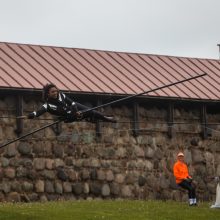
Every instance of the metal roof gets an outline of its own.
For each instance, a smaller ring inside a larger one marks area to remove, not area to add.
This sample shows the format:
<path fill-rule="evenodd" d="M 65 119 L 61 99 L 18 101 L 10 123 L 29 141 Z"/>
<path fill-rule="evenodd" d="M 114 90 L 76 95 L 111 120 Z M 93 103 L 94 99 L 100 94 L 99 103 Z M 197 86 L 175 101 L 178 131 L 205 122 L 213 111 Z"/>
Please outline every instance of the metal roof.
<path fill-rule="evenodd" d="M 50 82 L 56 84 L 58 88 L 64 91 L 91 93 L 132 95 L 139 93 L 204 73 L 208 74 L 207 76 L 151 93 L 149 95 L 157 97 L 196 99 L 213 100 L 220 100 L 220 60 L 179 57 L 133 53 L 115 52 L 94 50 L 70 48 L 47 46 L 32 45 L 9 43 L 0 43 L 0 89 L 42 89 L 42 86 Z"/>

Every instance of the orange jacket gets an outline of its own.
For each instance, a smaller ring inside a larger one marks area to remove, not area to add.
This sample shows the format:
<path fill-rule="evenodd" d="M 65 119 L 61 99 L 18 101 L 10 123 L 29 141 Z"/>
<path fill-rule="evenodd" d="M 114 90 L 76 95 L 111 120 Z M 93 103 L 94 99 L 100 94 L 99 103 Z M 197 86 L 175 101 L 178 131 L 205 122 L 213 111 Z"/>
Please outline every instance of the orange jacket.
<path fill-rule="evenodd" d="M 174 164 L 173 171 L 174 175 L 176 179 L 176 183 L 178 184 L 183 181 L 183 180 L 187 178 L 191 178 L 191 176 L 189 176 L 187 165 L 183 162 L 178 161 Z"/>

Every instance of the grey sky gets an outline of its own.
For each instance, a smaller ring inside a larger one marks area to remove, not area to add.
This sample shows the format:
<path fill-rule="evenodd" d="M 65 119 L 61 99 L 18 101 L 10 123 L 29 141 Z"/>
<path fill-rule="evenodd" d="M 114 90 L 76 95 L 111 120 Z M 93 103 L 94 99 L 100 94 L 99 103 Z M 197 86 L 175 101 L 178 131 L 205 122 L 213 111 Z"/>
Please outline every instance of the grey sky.
<path fill-rule="evenodd" d="M 8 42 L 67 47 L 132 52 L 137 52 L 149 54 L 210 58 L 219 59 L 219 54 L 217 44 L 220 43 L 220 0 L 0 0 L 0 42 Z"/>

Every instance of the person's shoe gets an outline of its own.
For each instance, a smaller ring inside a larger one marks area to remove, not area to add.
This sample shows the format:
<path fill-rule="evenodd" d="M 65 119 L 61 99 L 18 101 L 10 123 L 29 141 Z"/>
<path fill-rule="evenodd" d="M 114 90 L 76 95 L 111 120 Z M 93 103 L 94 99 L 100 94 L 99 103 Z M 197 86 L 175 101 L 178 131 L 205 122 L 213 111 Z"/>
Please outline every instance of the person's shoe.
<path fill-rule="evenodd" d="M 104 120 L 107 122 L 109 122 L 116 123 L 117 121 L 112 117 L 108 116 L 104 116 Z"/>

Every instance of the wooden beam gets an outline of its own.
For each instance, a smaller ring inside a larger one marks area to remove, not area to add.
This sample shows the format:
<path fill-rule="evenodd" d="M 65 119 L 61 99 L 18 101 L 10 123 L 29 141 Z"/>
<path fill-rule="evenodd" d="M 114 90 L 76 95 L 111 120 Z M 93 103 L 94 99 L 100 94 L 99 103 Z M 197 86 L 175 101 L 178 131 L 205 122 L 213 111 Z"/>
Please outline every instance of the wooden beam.
<path fill-rule="evenodd" d="M 174 114 L 174 106 L 173 102 L 170 102 L 168 106 L 168 119 L 167 117 L 168 121 L 168 137 L 171 138 L 173 137 L 173 130 Z"/>
<path fill-rule="evenodd" d="M 201 134 L 204 139 L 207 139 L 208 135 L 207 128 L 207 109 L 206 104 L 202 104 L 201 109 L 201 120 L 202 130 Z"/>
<path fill-rule="evenodd" d="M 102 130 L 101 132 L 102 128 L 101 130 L 101 124 L 99 120 L 97 120 L 96 123 L 96 136 L 98 140 L 102 137 L 101 136 Z M 98 106 L 102 104 L 102 102 L 100 98 L 98 98 L 97 103 Z"/>
<path fill-rule="evenodd" d="M 16 98 L 16 117 L 19 116 L 23 115 L 23 96 L 21 95 L 17 95 Z M 20 136 L 20 135 L 23 131 L 23 119 L 17 118 L 16 121 L 16 126 L 15 133 L 18 135 L 16 136 Z"/>
<path fill-rule="evenodd" d="M 133 126 L 133 134 L 136 138 L 139 134 L 139 104 L 135 101 L 133 105 L 133 124 L 132 122 Z"/>

